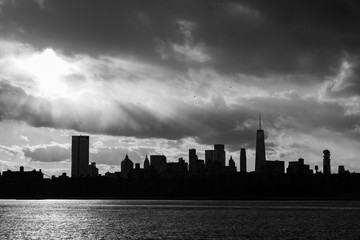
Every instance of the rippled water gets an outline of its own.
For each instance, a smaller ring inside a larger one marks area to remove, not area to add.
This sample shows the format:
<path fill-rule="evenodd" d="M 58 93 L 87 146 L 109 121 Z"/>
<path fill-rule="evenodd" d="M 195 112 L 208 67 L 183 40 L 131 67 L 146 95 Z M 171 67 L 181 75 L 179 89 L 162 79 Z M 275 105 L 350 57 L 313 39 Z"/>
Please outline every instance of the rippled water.
<path fill-rule="evenodd" d="M 0 239 L 360 239 L 360 202 L 310 202 L 227 201 L 198 201 L 120 200 L 0 200 Z"/>

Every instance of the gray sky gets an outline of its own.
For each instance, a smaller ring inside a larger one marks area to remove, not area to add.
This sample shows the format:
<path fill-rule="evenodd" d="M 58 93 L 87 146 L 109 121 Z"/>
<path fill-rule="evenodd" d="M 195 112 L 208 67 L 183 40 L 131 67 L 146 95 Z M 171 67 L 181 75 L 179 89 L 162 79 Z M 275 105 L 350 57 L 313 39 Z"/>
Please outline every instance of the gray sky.
<path fill-rule="evenodd" d="M 47 0 L 0 0 L 0 170 L 16 169 L 23 164 L 27 169 L 38 168 L 51 175 L 70 171 L 70 141 L 73 134 L 89 134 L 91 138 L 91 161 L 97 162 L 101 173 L 119 170 L 120 162 L 127 152 L 134 162 L 142 162 L 146 154 L 164 153 L 170 161 L 176 161 L 178 157 L 186 157 L 189 148 L 197 148 L 199 157 L 203 159 L 204 149 L 211 149 L 214 143 L 226 143 L 227 159 L 232 155 L 238 165 L 240 147 L 247 147 L 249 171 L 254 169 L 254 149 L 258 112 L 262 113 L 266 137 L 267 159 L 294 161 L 301 157 L 313 167 L 317 164 L 322 169 L 322 150 L 330 149 L 333 171 L 341 164 L 351 171 L 360 171 L 360 83 L 359 79 L 360 33 L 360 4 L 355 1 L 296 1 L 221 0 L 183 1 Z"/>

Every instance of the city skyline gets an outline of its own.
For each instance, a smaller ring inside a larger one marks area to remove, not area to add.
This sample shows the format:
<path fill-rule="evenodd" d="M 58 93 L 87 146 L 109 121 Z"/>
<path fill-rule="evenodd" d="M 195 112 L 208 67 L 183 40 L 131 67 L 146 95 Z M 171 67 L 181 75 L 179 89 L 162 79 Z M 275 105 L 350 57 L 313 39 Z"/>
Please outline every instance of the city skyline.
<path fill-rule="evenodd" d="M 343 165 L 352 172 L 360 172 L 360 134 L 359 27 L 358 4 L 351 1 L 329 1 L 325 4 L 311 1 L 296 1 L 291 3 L 238 0 L 190 1 L 154 1 L 147 3 L 136 1 L 109 1 L 105 4 L 96 1 L 16 0 L 1 0 L 0 8 L 0 171 L 16 170 L 23 166 L 27 169 L 41 169 L 50 175 L 71 174 L 71 135 L 91 135 L 89 162 L 95 162 L 101 174 L 117 171 L 126 154 L 136 163 L 142 163 L 146 155 L 165 154 L 169 162 L 188 155 L 189 149 L 195 149 L 199 159 L 205 159 L 205 152 L 217 143 L 226 145 L 226 166 L 231 155 L 239 170 L 240 148 L 246 149 L 248 171 L 255 171 L 256 131 L 258 127 L 258 112 L 262 114 L 267 160 L 296 161 L 302 157 L 312 170 L 316 164 L 322 169 L 323 149 L 331 150 L 331 172 L 337 172 L 337 166 Z"/>
<path fill-rule="evenodd" d="M 196 149 L 189 149 L 187 162 L 183 157 L 179 157 L 176 161 L 167 161 L 167 157 L 163 153 L 159 154 L 150 154 L 150 162 L 147 154 L 142 162 L 133 162 L 126 153 L 125 158 L 120 160 L 119 169 L 115 169 L 115 172 L 108 172 L 99 175 L 99 171 L 96 166 L 96 162 L 90 162 L 89 157 L 89 142 L 90 136 L 78 135 L 80 136 L 72 136 L 71 149 L 71 178 L 97 177 L 104 176 L 121 177 L 116 174 L 120 173 L 122 178 L 126 179 L 135 172 L 144 171 L 155 171 L 157 175 L 167 171 L 184 174 L 187 172 L 191 175 L 215 174 L 252 173 L 263 175 L 272 174 L 298 174 L 303 175 L 323 173 L 327 175 L 332 173 L 332 169 L 337 168 L 337 174 L 351 173 L 344 165 L 340 165 L 331 167 L 330 151 L 327 149 L 323 150 L 322 171 L 320 170 L 318 165 L 314 165 L 314 169 L 310 168 L 310 164 L 305 164 L 304 158 L 300 158 L 296 161 L 266 160 L 266 148 L 264 140 L 264 130 L 262 129 L 261 112 L 259 115 L 259 127 L 256 131 L 256 150 L 254 162 L 255 167 L 254 171 L 248 171 L 247 166 L 246 148 L 240 148 L 240 158 L 236 162 L 231 156 L 226 160 L 225 144 L 213 144 L 213 149 L 206 149 L 204 152 L 204 159 L 200 159 L 197 154 Z M 52 177 L 67 177 L 67 172 L 64 172 L 58 176 L 53 175 Z M 20 173 L 24 172 L 24 166 L 20 166 Z M 9 169 L 2 173 L 12 174 Z M 43 175 L 50 177 L 46 172 Z"/>

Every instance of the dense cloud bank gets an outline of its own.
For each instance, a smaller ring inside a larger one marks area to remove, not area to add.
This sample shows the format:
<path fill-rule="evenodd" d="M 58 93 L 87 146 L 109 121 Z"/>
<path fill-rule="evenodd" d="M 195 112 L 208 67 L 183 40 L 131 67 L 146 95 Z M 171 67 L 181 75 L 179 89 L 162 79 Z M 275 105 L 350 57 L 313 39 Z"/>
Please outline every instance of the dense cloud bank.
<path fill-rule="evenodd" d="M 240 0 L 194 1 L 87 1 L 39 0 L 35 1 L 1 0 L 0 7 L 0 116 L 2 123 L 9 120 L 25 123 L 32 127 L 110 136 L 154 140 L 153 149 L 159 139 L 182 142 L 188 141 L 199 146 L 224 143 L 230 152 L 238 151 L 241 146 L 254 150 L 258 112 L 262 113 L 269 153 L 274 157 L 288 157 L 292 154 L 297 156 L 303 151 L 313 154 L 330 145 L 340 151 L 339 162 L 355 163 L 355 153 L 349 155 L 360 135 L 360 62 L 359 4 L 354 1 L 255 1 Z M 24 158 L 42 162 L 60 162 L 66 159 L 66 149 L 59 146 L 35 148 L 29 144 Z M 119 154 L 127 150 L 122 146 L 103 146 L 101 151 L 93 149 L 92 156 L 103 164 L 115 164 Z M 135 158 L 142 158 L 145 152 L 138 150 L 132 152 Z M 26 134 L 20 133 L 22 143 L 31 144 Z M 3 146 L 3 150 L 9 153 L 17 147 Z M 190 147 L 183 143 L 176 146 Z"/>

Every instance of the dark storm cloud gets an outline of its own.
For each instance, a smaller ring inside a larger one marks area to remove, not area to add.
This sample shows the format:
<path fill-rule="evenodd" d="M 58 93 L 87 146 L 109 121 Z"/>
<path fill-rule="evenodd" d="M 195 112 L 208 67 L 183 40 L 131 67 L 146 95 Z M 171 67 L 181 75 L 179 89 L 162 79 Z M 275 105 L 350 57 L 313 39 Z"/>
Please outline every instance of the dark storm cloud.
<path fill-rule="evenodd" d="M 226 144 L 229 151 L 236 150 L 240 147 L 254 148 L 257 125 L 257 114 L 254 109 L 261 110 L 265 120 L 263 124 L 266 134 L 271 130 L 293 129 L 308 134 L 321 129 L 326 129 L 332 132 L 340 132 L 345 136 L 354 139 L 359 138 L 359 133 L 354 132 L 360 119 L 358 115 L 345 115 L 346 109 L 337 103 L 329 102 L 320 102 L 314 98 L 302 98 L 294 93 L 290 93 L 284 97 L 271 97 L 253 98 L 247 101 L 244 100 L 243 105 L 228 104 L 218 99 L 200 106 L 190 105 L 184 102 L 180 102 L 173 105 L 177 112 L 171 117 L 156 116 L 155 113 L 143 107 L 130 103 L 117 103 L 117 108 L 110 112 L 88 106 L 79 111 L 71 100 L 56 99 L 52 100 L 27 95 L 25 91 L 20 88 L 3 83 L 0 89 L 0 113 L 1 119 L 12 119 L 25 122 L 35 127 L 50 127 L 60 129 L 71 129 L 92 134 L 105 134 L 115 136 L 133 136 L 137 138 L 154 138 L 177 139 L 192 137 L 199 143 L 209 145 L 216 143 Z M 29 151 L 25 151 L 28 157 L 35 159 L 39 151 Z M 42 152 L 45 158 L 38 161 L 54 160 L 48 155 Z M 45 149 L 53 151 L 58 149 Z M 66 155 L 63 150 L 61 154 Z M 115 157 L 114 161 L 119 158 Z"/>
<path fill-rule="evenodd" d="M 30 43 L 40 48 L 51 46 L 70 52 L 84 52 L 94 54 L 124 54 L 180 69 L 189 66 L 197 66 L 194 61 L 185 62 L 175 57 L 162 60 L 158 51 L 160 42 L 184 45 L 184 34 L 178 24 L 179 20 L 192 22 L 195 26 L 192 32 L 193 44 L 190 49 L 200 42 L 212 60 L 207 64 L 221 71 L 230 72 L 240 72 L 258 75 L 272 73 L 308 73 L 322 76 L 329 75 L 345 52 L 354 55 L 359 55 L 360 4 L 355 1 L 314 1 L 304 0 L 288 1 L 284 0 L 268 1 L 227 0 L 199 1 L 177 1 L 173 0 L 153 1 L 88 1 L 44 0 L 42 7 L 35 1 L 22 1 L 16 0 L 3 3 L 0 19 L 2 33 Z"/>
<path fill-rule="evenodd" d="M 69 100 L 60 99 L 54 100 L 30 96 L 21 88 L 2 83 L 0 87 L 0 115 L 1 119 L 10 119 L 27 122 L 30 125 L 38 127 L 50 127 L 62 129 L 72 129 L 89 133 L 106 134 L 116 136 L 133 136 L 141 138 L 153 138 L 180 139 L 184 137 L 197 136 L 201 142 L 208 143 L 227 139 L 226 143 L 230 143 L 232 140 L 241 139 L 242 130 L 236 130 L 237 125 L 241 125 L 243 121 L 247 120 L 249 113 L 245 114 L 241 112 L 241 109 L 235 110 L 228 108 L 220 108 L 214 109 L 211 105 L 203 107 L 197 107 L 179 103 L 178 112 L 173 118 L 162 118 L 144 108 L 131 103 L 117 103 L 117 112 L 105 112 L 95 108 L 87 107 L 80 110 Z M 213 114 L 215 110 L 218 114 Z"/>

